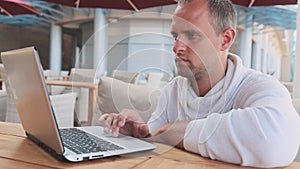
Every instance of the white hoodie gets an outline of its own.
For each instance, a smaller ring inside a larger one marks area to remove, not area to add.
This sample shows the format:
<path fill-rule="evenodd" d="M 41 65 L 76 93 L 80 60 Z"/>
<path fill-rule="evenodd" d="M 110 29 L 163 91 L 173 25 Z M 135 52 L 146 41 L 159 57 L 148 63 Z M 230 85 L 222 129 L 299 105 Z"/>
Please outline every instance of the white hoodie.
<path fill-rule="evenodd" d="M 294 159 L 297 153 L 300 142 L 300 119 L 292 104 L 290 95 L 286 88 L 277 80 L 272 77 L 256 71 L 244 67 L 238 56 L 229 54 L 228 59 L 228 68 L 225 77 L 220 81 L 203 97 L 199 97 L 194 91 L 191 86 L 190 81 L 182 77 L 177 77 L 170 83 L 165 88 L 156 110 L 153 114 L 148 123 L 151 132 L 169 123 L 186 120 L 192 120 L 188 125 L 185 132 L 184 142 L 184 146 L 186 150 L 197 153 L 205 157 L 246 166 L 263 167 L 276 167 L 289 165 Z"/>

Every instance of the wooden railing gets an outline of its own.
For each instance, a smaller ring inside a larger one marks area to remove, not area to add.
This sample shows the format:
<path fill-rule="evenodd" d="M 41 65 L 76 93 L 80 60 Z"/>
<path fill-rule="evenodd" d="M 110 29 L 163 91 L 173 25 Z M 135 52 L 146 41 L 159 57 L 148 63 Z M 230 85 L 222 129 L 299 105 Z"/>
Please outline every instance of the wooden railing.
<path fill-rule="evenodd" d="M 50 86 L 61 86 L 79 88 L 85 88 L 89 89 L 88 106 L 88 118 L 87 122 L 81 122 L 80 126 L 88 126 L 92 125 L 92 121 L 94 110 L 95 112 L 96 105 L 96 101 L 98 90 L 98 84 L 96 84 L 85 82 L 78 82 L 68 81 L 50 80 L 46 80 L 46 84 Z"/>

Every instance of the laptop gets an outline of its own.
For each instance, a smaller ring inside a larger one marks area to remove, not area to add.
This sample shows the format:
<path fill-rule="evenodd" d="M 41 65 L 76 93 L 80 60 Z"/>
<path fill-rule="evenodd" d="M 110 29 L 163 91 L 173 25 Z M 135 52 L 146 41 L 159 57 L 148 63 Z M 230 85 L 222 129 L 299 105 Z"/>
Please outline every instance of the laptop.
<path fill-rule="evenodd" d="M 105 134 L 103 127 L 99 126 L 74 127 L 70 128 L 60 128 L 58 127 L 54 112 L 50 102 L 37 50 L 33 47 L 19 49 L 5 52 L 1 52 L 1 56 L 8 82 L 11 87 L 12 94 L 16 102 L 17 107 L 22 124 L 28 138 L 55 157 L 61 160 L 75 162 L 83 161 L 130 153 L 156 149 L 155 145 L 139 139 L 122 135 L 116 138 L 112 137 L 111 134 Z"/>

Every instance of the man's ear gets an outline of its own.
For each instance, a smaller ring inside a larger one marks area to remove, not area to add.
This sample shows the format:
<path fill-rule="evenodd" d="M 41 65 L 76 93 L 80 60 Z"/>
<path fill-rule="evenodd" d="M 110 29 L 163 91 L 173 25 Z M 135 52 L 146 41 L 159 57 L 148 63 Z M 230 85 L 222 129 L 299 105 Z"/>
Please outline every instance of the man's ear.
<path fill-rule="evenodd" d="M 227 29 L 223 32 L 222 33 L 223 40 L 222 41 L 221 47 L 221 51 L 225 51 L 225 50 L 229 49 L 234 41 L 236 35 L 236 31 L 234 29 L 230 28 Z"/>

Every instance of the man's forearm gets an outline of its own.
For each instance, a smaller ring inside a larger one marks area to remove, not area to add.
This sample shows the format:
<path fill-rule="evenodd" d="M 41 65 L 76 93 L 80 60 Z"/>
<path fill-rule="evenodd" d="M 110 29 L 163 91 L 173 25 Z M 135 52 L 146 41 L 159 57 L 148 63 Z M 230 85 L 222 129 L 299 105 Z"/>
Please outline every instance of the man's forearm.
<path fill-rule="evenodd" d="M 151 138 L 150 136 L 149 140 L 162 143 L 173 145 L 179 148 L 185 149 L 184 148 L 183 142 L 185 131 L 185 130 L 189 122 L 190 121 L 180 121 L 182 122 L 177 122 L 168 124 L 162 127 L 155 131 L 156 132 L 151 133 Z"/>

